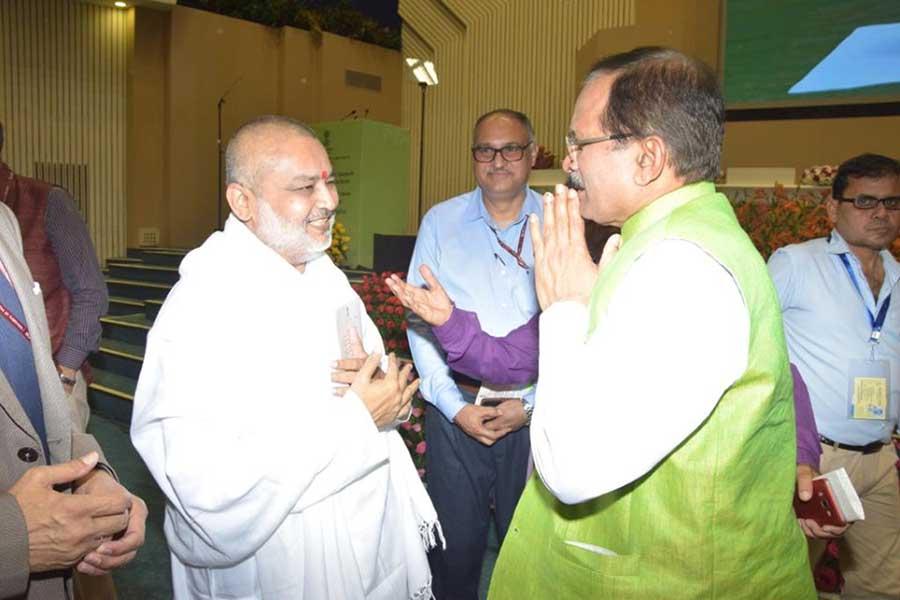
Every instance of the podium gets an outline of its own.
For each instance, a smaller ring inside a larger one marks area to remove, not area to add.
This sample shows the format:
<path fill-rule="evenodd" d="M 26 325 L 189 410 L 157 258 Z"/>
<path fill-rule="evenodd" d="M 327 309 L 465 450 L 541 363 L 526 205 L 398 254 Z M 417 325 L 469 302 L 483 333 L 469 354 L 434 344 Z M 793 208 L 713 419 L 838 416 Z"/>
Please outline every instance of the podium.
<path fill-rule="evenodd" d="M 319 123 L 311 126 L 328 152 L 333 168 L 340 200 L 337 217 L 347 228 L 351 239 L 346 265 L 350 267 L 361 266 L 373 268 L 374 234 L 407 234 L 409 169 L 409 131 L 386 123 L 362 119 Z"/>

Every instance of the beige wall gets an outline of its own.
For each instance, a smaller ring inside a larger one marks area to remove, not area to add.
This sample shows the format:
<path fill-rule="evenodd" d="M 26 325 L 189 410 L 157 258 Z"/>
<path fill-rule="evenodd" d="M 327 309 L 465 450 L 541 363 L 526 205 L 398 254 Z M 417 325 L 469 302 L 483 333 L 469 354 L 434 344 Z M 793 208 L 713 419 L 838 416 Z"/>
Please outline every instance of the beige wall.
<path fill-rule="evenodd" d="M 427 91 L 424 158 L 424 209 L 474 186 L 469 152 L 472 126 L 479 115 L 495 108 L 506 107 L 524 111 L 532 118 L 538 140 L 560 157 L 576 88 L 575 52 L 597 32 L 633 23 L 635 0 L 401 0 L 398 7 L 403 21 L 404 56 L 434 60 L 440 83 Z M 410 209 L 409 225 L 414 229 L 419 220 L 417 213 L 419 131 L 421 94 L 408 72 L 404 76 L 402 125 L 411 130 Z"/>
<path fill-rule="evenodd" d="M 199 244 L 217 226 L 217 101 L 231 87 L 223 108 L 223 146 L 240 124 L 263 113 L 282 113 L 310 123 L 337 119 L 356 109 L 361 116 L 368 108 L 368 118 L 398 124 L 400 120 L 400 95 L 401 60 L 400 53 L 325 33 L 317 34 L 290 28 L 275 29 L 202 11 L 177 6 L 167 13 L 138 9 L 136 14 L 132 77 L 134 81 L 134 143 L 130 148 L 129 162 L 133 175 L 129 200 L 129 243 L 137 243 L 137 228 L 158 224 L 163 245 L 190 247 Z M 381 92 L 347 86 L 344 79 L 347 68 L 382 77 Z M 229 213 L 223 197 L 222 219 Z M 149 147 L 140 143 L 145 135 L 151 140 Z"/>
<path fill-rule="evenodd" d="M 900 116 L 831 119 L 731 122 L 727 123 L 723 152 L 722 167 L 795 167 L 799 172 L 810 166 L 822 164 L 838 164 L 847 158 L 863 152 L 874 152 L 897 156 L 900 136 Z M 599 32 L 578 51 L 576 61 L 579 78 L 587 72 L 591 63 L 601 56 L 648 44 L 667 45 L 687 52 L 718 68 L 720 46 L 721 3 L 710 0 L 639 0 L 636 5 L 635 25 L 617 30 Z"/>
<path fill-rule="evenodd" d="M 167 103 L 167 53 L 169 34 L 169 21 L 167 13 L 140 7 L 131 11 L 133 33 L 129 61 L 128 96 L 128 128 L 127 195 L 128 199 L 127 226 L 129 245 L 137 245 L 139 227 L 156 228 L 161 232 L 160 244 L 169 245 L 167 204 L 169 176 Z M 141 21 L 141 28 L 134 27 L 135 20 Z"/>
<path fill-rule="evenodd" d="M 130 32 L 128 12 L 107 6 L 62 0 L 0 0 L 0 122 L 5 123 L 6 139 L 2 157 L 18 173 L 47 180 L 69 189 L 83 210 L 98 256 L 101 260 L 124 253 L 126 236 L 125 212 L 126 202 L 127 61 Z"/>

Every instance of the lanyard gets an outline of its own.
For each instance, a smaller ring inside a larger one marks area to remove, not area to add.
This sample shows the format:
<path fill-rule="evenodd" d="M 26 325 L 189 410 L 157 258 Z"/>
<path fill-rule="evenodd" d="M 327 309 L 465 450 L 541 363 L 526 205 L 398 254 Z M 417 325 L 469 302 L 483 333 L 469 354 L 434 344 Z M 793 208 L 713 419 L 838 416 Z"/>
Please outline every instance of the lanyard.
<path fill-rule="evenodd" d="M 0 316 L 2 316 L 23 336 L 26 341 L 30 342 L 31 338 L 27 326 L 17 319 L 15 315 L 4 305 L 0 302 Z"/>
<path fill-rule="evenodd" d="M 526 218 L 521 227 L 516 250 L 515 251 L 500 238 L 499 234 L 495 228 L 491 227 L 491 229 L 495 235 L 497 241 L 501 248 L 516 259 L 517 265 L 526 270 L 530 268 L 528 264 L 524 260 L 521 255 L 524 243 L 525 234 L 528 223 L 528 218 Z"/>
<path fill-rule="evenodd" d="M 863 304 L 869 318 L 872 329 L 869 340 L 870 343 L 877 344 L 880 338 L 882 328 L 885 321 L 891 298 L 890 293 L 884 302 L 876 318 L 865 305 L 865 301 L 862 290 L 856 277 L 851 267 L 849 260 L 845 254 L 839 254 L 840 257 L 853 284 L 860 296 L 863 300 Z"/>

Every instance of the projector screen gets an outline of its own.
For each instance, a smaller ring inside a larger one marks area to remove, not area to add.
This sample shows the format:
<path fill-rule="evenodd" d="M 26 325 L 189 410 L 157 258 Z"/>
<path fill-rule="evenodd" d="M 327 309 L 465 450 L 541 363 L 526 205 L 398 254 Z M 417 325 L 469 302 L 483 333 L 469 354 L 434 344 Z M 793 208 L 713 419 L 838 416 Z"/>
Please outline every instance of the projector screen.
<path fill-rule="evenodd" d="M 724 92 L 729 109 L 896 102 L 900 100 L 900 0 L 726 0 L 723 73 Z"/>

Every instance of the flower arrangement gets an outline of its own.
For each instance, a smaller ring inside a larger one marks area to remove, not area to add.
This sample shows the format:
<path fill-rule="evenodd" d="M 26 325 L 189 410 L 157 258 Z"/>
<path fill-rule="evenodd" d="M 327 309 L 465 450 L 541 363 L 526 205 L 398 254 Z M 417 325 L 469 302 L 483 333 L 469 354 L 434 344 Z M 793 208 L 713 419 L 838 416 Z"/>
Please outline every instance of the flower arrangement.
<path fill-rule="evenodd" d="M 335 265 L 341 266 L 346 260 L 351 238 L 345 225 L 339 221 L 335 221 L 332 231 L 332 238 L 331 245 L 327 251 Z"/>
<path fill-rule="evenodd" d="M 378 274 L 364 275 L 361 282 L 353 285 L 355 290 L 363 301 L 368 314 L 378 328 L 384 342 L 387 352 L 396 352 L 404 356 L 409 356 L 409 348 L 406 336 L 407 323 L 404 309 L 400 302 L 390 291 L 383 281 L 393 273 L 386 272 Z M 402 278 L 406 277 L 404 273 L 397 273 Z"/>
<path fill-rule="evenodd" d="M 400 424 L 399 432 L 410 452 L 410 454 L 420 477 L 424 480 L 425 476 L 425 456 L 427 445 L 425 440 L 424 419 L 424 399 L 417 393 L 412 402 L 412 412 L 408 421 Z"/>
<path fill-rule="evenodd" d="M 807 168 L 801 174 L 800 182 L 802 185 L 825 186 L 831 186 L 834 178 L 837 173 L 837 167 L 829 165 L 820 165 Z"/>
<path fill-rule="evenodd" d="M 402 357 L 409 357 L 409 346 L 406 336 L 407 324 L 405 310 L 398 299 L 394 297 L 383 281 L 390 276 L 390 272 L 377 274 L 365 275 L 360 283 L 354 284 L 354 288 L 362 300 L 368 314 L 378 328 L 388 352 L 395 352 Z M 401 424 L 398 430 L 409 451 L 420 477 L 424 479 L 425 473 L 425 453 L 427 448 L 424 429 L 424 399 L 417 393 L 412 402 L 412 413 L 408 421 Z M 405 273 L 397 273 L 401 278 L 405 278 Z"/>
<path fill-rule="evenodd" d="M 826 190 L 815 190 L 787 193 L 784 186 L 776 186 L 771 197 L 766 196 L 767 190 L 756 189 L 752 198 L 734 204 L 735 213 L 742 227 L 746 231 L 764 259 L 768 260 L 773 251 L 781 247 L 819 237 L 827 236 L 833 227 L 825 207 L 825 201 L 830 193 Z M 895 257 L 900 257 L 900 240 L 894 242 L 890 250 Z"/>
<path fill-rule="evenodd" d="M 826 211 L 824 201 L 828 193 L 824 191 L 804 191 L 788 194 L 783 186 L 777 185 L 771 198 L 766 198 L 766 190 L 761 189 L 755 190 L 753 197 L 735 204 L 735 212 L 740 223 L 766 261 L 774 250 L 787 245 L 827 235 L 831 228 L 831 223 Z"/>

